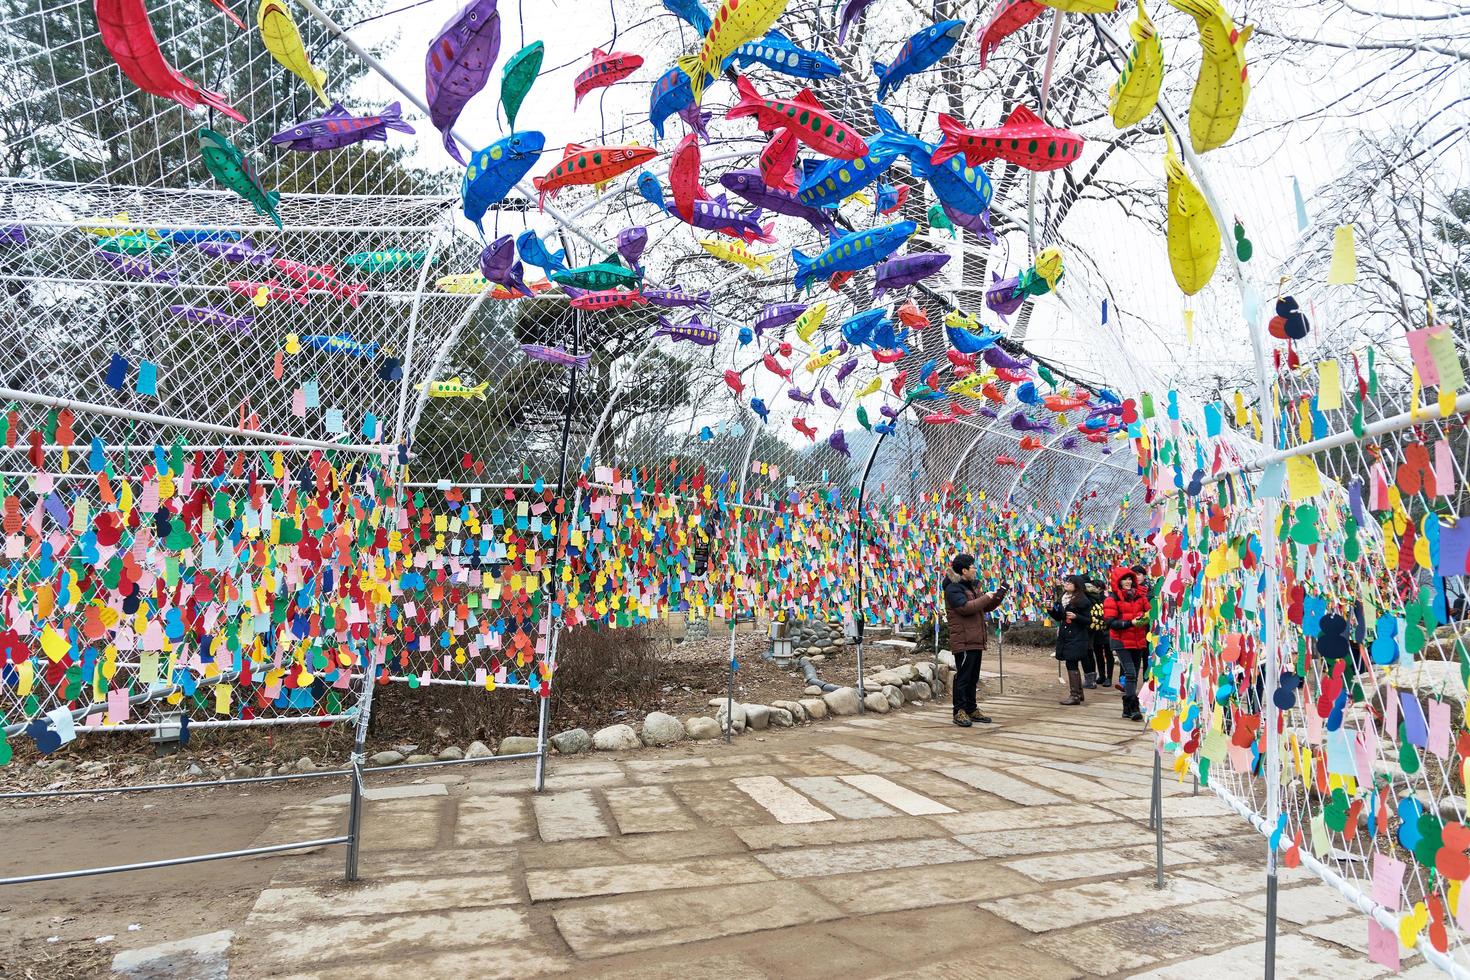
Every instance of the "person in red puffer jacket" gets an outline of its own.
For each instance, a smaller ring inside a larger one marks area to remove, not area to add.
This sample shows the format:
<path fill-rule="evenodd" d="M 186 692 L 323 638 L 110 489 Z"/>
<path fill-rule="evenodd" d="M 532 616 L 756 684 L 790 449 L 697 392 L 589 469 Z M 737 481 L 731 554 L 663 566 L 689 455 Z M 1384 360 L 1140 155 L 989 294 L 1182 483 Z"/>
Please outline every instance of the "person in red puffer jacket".
<path fill-rule="evenodd" d="M 1115 567 L 1110 574 L 1112 588 L 1104 603 L 1104 618 L 1109 629 L 1110 642 L 1118 658 L 1124 686 L 1122 712 L 1122 717 L 1137 721 L 1142 719 L 1137 690 L 1141 672 L 1147 661 L 1147 643 L 1149 608 L 1149 596 L 1139 585 L 1138 574 L 1128 567 Z"/>

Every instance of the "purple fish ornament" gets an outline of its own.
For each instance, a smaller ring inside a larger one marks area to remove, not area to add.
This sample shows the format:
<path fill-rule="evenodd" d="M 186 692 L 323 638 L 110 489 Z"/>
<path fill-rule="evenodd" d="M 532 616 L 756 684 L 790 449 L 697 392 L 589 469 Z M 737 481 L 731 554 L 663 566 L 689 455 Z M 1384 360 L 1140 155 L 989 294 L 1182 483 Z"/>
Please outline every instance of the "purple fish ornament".
<path fill-rule="evenodd" d="M 451 130 L 469 100 L 484 88 L 498 55 L 500 43 L 500 19 L 496 0 L 472 0 L 448 21 L 429 45 L 425 58 L 426 93 L 431 123 L 441 132 L 446 150 L 461 166 L 466 164 Z"/>

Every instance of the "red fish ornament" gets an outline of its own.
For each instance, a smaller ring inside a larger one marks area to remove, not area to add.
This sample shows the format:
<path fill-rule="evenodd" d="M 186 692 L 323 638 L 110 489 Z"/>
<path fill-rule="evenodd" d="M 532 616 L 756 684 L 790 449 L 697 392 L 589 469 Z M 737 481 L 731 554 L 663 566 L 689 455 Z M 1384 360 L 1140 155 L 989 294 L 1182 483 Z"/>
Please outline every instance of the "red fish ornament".
<path fill-rule="evenodd" d="M 143 0 L 96 0 L 95 11 L 102 42 L 126 77 L 145 92 L 175 101 L 189 109 L 207 106 L 243 123 L 248 120 L 225 100 L 223 95 L 199 87 L 195 82 L 181 74 L 164 58 L 153 30 Z"/>
<path fill-rule="evenodd" d="M 741 99 L 725 113 L 728 120 L 753 116 L 760 130 L 769 132 L 788 128 L 797 138 L 818 153 L 835 159 L 850 160 L 865 156 L 868 152 L 868 145 L 857 132 L 833 117 L 821 104 L 810 90 L 805 88 L 792 100 L 767 99 L 760 94 L 745 76 L 737 76 L 736 84 Z"/>
<path fill-rule="evenodd" d="M 991 19 L 978 36 L 979 48 L 979 67 L 984 70 L 989 53 L 993 52 L 1006 37 L 1025 26 L 1041 15 L 1046 7 L 1034 0 L 1002 0 Z"/>
<path fill-rule="evenodd" d="M 658 153 L 654 149 L 637 145 L 585 146 L 578 144 L 569 144 L 565 147 L 563 159 L 545 176 L 532 179 L 539 196 L 539 206 L 544 207 L 546 196 L 554 196 L 561 188 L 577 185 L 602 185 L 627 171 L 652 159 Z"/>
<path fill-rule="evenodd" d="M 594 49 L 592 53 L 592 64 L 576 76 L 574 83 L 574 105 L 578 105 L 583 97 L 593 90 L 610 86 L 626 78 L 643 65 L 644 59 L 641 55 L 619 52 L 605 52 L 600 49 Z"/>
<path fill-rule="evenodd" d="M 1069 165 L 1079 158 L 1084 142 L 1083 138 L 1072 132 L 1048 125 L 1027 107 L 1019 104 L 1001 127 L 971 130 L 951 116 L 940 114 L 939 125 L 946 137 L 934 153 L 931 162 L 938 165 L 962 153 L 968 164 L 973 167 L 998 158 L 1030 171 L 1050 171 Z"/>

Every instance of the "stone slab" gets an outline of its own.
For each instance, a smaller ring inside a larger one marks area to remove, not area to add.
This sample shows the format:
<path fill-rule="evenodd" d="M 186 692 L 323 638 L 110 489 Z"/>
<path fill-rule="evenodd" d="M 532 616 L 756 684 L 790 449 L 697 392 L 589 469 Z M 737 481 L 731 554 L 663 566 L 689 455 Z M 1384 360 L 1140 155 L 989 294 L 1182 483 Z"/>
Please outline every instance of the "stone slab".
<path fill-rule="evenodd" d="M 1083 884 L 1049 891 L 1042 901 L 1035 895 L 996 899 L 979 903 L 980 907 L 1033 932 L 1042 932 L 1073 927 L 1122 915 L 1132 916 L 1157 909 L 1187 907 L 1192 903 L 1228 898 L 1228 892 L 1202 883 L 1180 878 L 1166 878 L 1166 887 L 1161 890 L 1155 888 L 1150 876 Z"/>
<path fill-rule="evenodd" d="M 556 793 L 543 793 L 532 799 L 540 839 L 548 842 L 605 837 L 611 832 L 590 790 L 570 790 Z"/>
<path fill-rule="evenodd" d="M 341 883 L 268 888 L 259 895 L 248 919 L 253 924 L 265 922 L 285 924 L 346 917 L 359 917 L 514 904 L 520 900 L 515 881 L 509 873 L 463 877 L 430 879 L 402 877 L 354 885 Z"/>
<path fill-rule="evenodd" d="M 774 776 L 741 777 L 731 781 L 733 785 L 763 807 L 779 822 L 785 824 L 797 824 L 821 822 L 834 820 L 833 815 L 817 807 L 808 799 Z"/>
<path fill-rule="evenodd" d="M 842 780 L 852 786 L 911 816 L 922 816 L 955 812 L 952 808 L 923 796 L 882 776 L 874 774 L 842 775 Z"/>
<path fill-rule="evenodd" d="M 114 956 L 111 966 L 114 975 L 129 980 L 226 980 L 229 974 L 228 954 L 233 934 L 232 930 L 221 930 L 200 935 L 120 952 Z"/>
<path fill-rule="evenodd" d="M 1296 934 L 1284 934 L 1278 937 L 1275 950 L 1277 975 L 1298 980 L 1356 980 L 1386 976 L 1391 972 L 1363 958 Z M 1243 944 L 1205 956 L 1194 957 L 1134 975 L 1134 980 L 1198 980 L 1203 977 L 1247 977 L 1260 975 L 1265 955 L 1264 942 Z"/>
<path fill-rule="evenodd" d="M 1012 802 L 1029 806 L 1053 804 L 1067 802 L 1064 797 L 1001 772 L 982 766 L 955 766 L 939 769 L 941 773 L 982 791 Z"/>
<path fill-rule="evenodd" d="M 607 788 L 603 795 L 621 834 L 634 834 L 691 830 L 698 825 L 667 787 L 653 785 Z"/>
<path fill-rule="evenodd" d="M 734 832 L 751 850 L 766 850 L 784 848 L 801 848 L 813 845 L 888 840 L 897 840 L 941 836 L 943 832 L 936 824 L 924 818 L 902 816 L 887 818 L 877 818 L 860 821 L 841 821 L 828 824 L 744 826 L 734 828 Z"/>
<path fill-rule="evenodd" d="M 787 782 L 794 788 L 843 819 L 868 819 L 895 816 L 898 812 L 837 777 L 826 776 L 788 777 Z"/>
<path fill-rule="evenodd" d="M 1267 933 L 1263 918 L 1230 902 L 1202 902 L 1189 906 L 1188 914 L 1180 915 L 1177 907 L 1138 912 L 1065 932 L 1055 932 L 1027 944 L 1067 960 L 1086 973 L 1105 976 L 1187 956 L 1206 954 Z M 1220 974 L 1194 973 L 1194 977 L 1212 977 Z"/>
<path fill-rule="evenodd" d="M 760 852 L 755 857 L 782 878 L 820 877 L 828 875 L 974 861 L 974 853 L 949 838 L 857 843 Z"/>
<path fill-rule="evenodd" d="M 730 782 L 722 780 L 700 780 L 669 784 L 671 789 L 677 798 L 694 813 L 701 822 L 718 827 L 739 828 L 776 822 L 771 813 Z"/>
<path fill-rule="evenodd" d="M 775 876 L 748 854 L 725 857 L 702 858 L 670 863 L 625 863 L 616 865 L 528 871 L 525 879 L 532 902 L 688 888 L 706 887 L 712 880 L 730 884 L 772 880 Z"/>
<path fill-rule="evenodd" d="M 644 897 L 613 903 L 579 905 L 555 910 L 552 916 L 559 932 L 578 957 L 588 958 L 683 944 L 840 918 L 841 910 L 797 882 L 764 882 L 706 888 L 672 895 Z"/>
<path fill-rule="evenodd" d="M 1090 825 L 1122 822 L 1118 815 L 1089 805 L 1068 803 L 1056 805 L 1012 807 L 936 816 L 934 820 L 952 834 L 985 833 L 1003 830 L 1024 829 L 1039 827 L 1062 827 L 1080 824 Z"/>
<path fill-rule="evenodd" d="M 493 907 L 406 914 L 375 919 L 339 918 L 265 924 L 259 929 L 252 929 L 247 945 L 242 950 L 237 943 L 236 962 L 248 962 L 261 975 L 278 976 L 311 964 L 312 976 L 322 976 L 331 960 L 340 960 L 340 966 L 363 977 L 365 964 L 379 958 L 400 957 L 405 949 L 443 950 L 464 949 L 484 944 L 486 936 L 493 936 L 497 946 L 512 946 L 533 939 L 525 910 L 508 907 Z"/>
<path fill-rule="evenodd" d="M 530 815 L 530 805 L 524 797 L 482 796 L 460 798 L 455 809 L 453 838 L 457 847 L 510 847 L 536 838 L 536 831 Z"/>
<path fill-rule="evenodd" d="M 1012 871 L 982 862 L 972 862 L 935 866 L 892 869 L 815 879 L 807 882 L 812 888 L 851 915 L 864 915 L 979 901 L 985 899 L 1035 890 L 1034 884 L 1028 879 Z"/>
<path fill-rule="evenodd" d="M 817 751 L 837 761 L 848 764 L 861 773 L 892 773 L 906 771 L 909 767 L 886 757 L 854 746 L 843 744 L 816 746 Z"/>

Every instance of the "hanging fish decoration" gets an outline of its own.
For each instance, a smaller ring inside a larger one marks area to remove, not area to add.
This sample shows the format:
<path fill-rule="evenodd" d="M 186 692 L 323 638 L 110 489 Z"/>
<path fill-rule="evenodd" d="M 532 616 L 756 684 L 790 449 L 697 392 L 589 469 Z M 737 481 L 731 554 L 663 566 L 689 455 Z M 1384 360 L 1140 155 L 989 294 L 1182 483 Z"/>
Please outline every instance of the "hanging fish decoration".
<path fill-rule="evenodd" d="M 544 209 L 545 199 L 567 186 L 582 185 L 600 186 L 621 174 L 654 158 L 658 154 L 655 149 L 635 145 L 586 147 L 580 144 L 572 143 L 565 146 L 563 159 L 545 176 L 532 179 L 539 196 L 539 206 Z"/>
<path fill-rule="evenodd" d="M 875 104 L 871 109 L 881 134 L 870 146 L 866 154 L 850 162 L 841 160 L 819 161 L 814 160 L 802 161 L 805 165 L 797 198 L 803 204 L 815 207 L 834 208 L 852 194 L 878 180 L 902 152 L 901 143 L 894 141 L 907 136 L 887 109 Z"/>
<path fill-rule="evenodd" d="M 817 153 L 839 160 L 852 160 L 868 154 L 868 146 L 860 134 L 830 114 L 809 89 L 804 89 L 792 100 L 770 99 L 763 97 L 746 77 L 738 75 L 735 81 L 741 99 L 725 113 L 725 119 L 753 117 L 761 131 L 770 132 L 785 128 L 791 129 L 799 140 Z M 808 119 L 808 124 L 798 124 L 800 118 Z"/>
<path fill-rule="evenodd" d="M 874 150 L 906 155 L 910 161 L 910 169 L 913 176 L 927 181 L 942 205 L 958 213 L 978 215 L 988 211 L 994 188 L 983 169 L 967 165 L 963 159 L 951 158 L 935 164 L 936 148 L 903 130 L 885 128 L 874 141 Z"/>
<path fill-rule="evenodd" d="M 95 0 L 94 9 L 102 43 L 127 78 L 142 91 L 174 101 L 191 110 L 203 105 L 218 111 L 241 123 L 247 122 L 246 118 L 225 100 L 222 94 L 200 88 L 195 82 L 178 72 L 164 57 L 150 23 L 144 0 Z"/>
<path fill-rule="evenodd" d="M 527 229 L 516 238 L 516 247 L 521 259 L 528 264 L 539 268 L 548 273 L 565 270 L 565 250 L 550 251 L 533 230 Z"/>
<path fill-rule="evenodd" d="M 850 27 L 859 19 L 872 0 L 844 0 L 839 15 L 839 22 L 838 45 L 844 44 Z"/>
<path fill-rule="evenodd" d="M 1084 142 L 1083 138 L 1069 131 L 1050 126 L 1024 105 L 1017 105 L 1002 127 L 972 130 L 947 114 L 940 114 L 939 125 L 946 138 L 933 155 L 932 162 L 938 165 L 962 153 L 968 165 L 977 166 L 999 158 L 1035 173 L 1055 170 L 1073 163 L 1079 158 Z"/>
<path fill-rule="evenodd" d="M 1137 0 L 1137 16 L 1130 24 L 1129 31 L 1133 44 L 1119 77 L 1109 89 L 1109 111 L 1115 128 L 1122 129 L 1142 121 L 1153 109 L 1157 103 L 1164 71 L 1164 55 L 1157 29 L 1147 15 L 1142 0 Z"/>
<path fill-rule="evenodd" d="M 198 133 L 199 148 L 205 167 L 215 180 L 250 203 L 258 213 L 269 216 L 279 229 L 284 227 L 277 210 L 281 195 L 275 191 L 266 191 L 258 175 L 240 149 L 224 136 L 202 126 Z"/>
<path fill-rule="evenodd" d="M 640 55 L 621 52 L 605 52 L 600 49 L 594 49 L 592 53 L 592 64 L 578 74 L 574 81 L 574 106 L 579 105 L 582 98 L 591 91 L 610 86 L 627 77 L 643 65 L 644 59 Z"/>
<path fill-rule="evenodd" d="M 710 16 L 699 0 L 662 0 L 663 6 L 677 17 L 688 24 L 701 35 L 707 34 L 710 30 L 712 24 Z"/>
<path fill-rule="evenodd" d="M 303 80 L 325 107 L 332 105 L 324 90 L 326 74 L 312 65 L 304 47 L 300 33 L 288 7 L 283 0 L 261 0 L 257 13 L 257 24 L 266 49 L 278 63 Z"/>
<path fill-rule="evenodd" d="M 677 341 L 686 341 L 701 346 L 712 346 L 718 343 L 719 337 L 718 329 L 704 324 L 697 315 L 683 324 L 675 324 L 661 315 L 658 318 L 658 327 L 651 336 L 658 337 L 665 336 Z"/>
<path fill-rule="evenodd" d="M 462 179 L 461 191 L 463 214 L 476 225 L 483 239 L 482 219 L 489 208 L 503 201 L 509 193 L 529 172 L 544 151 L 545 141 L 543 134 L 534 130 L 512 133 L 472 155 Z"/>
<path fill-rule="evenodd" d="M 761 36 L 772 27 L 787 5 L 788 0 L 723 0 L 697 54 L 680 58 L 678 64 L 690 78 L 695 104 L 701 103 L 707 79 L 717 75 L 726 59 L 742 44 Z"/>
<path fill-rule="evenodd" d="M 669 117 L 694 106 L 694 99 L 688 76 L 680 66 L 676 65 L 669 68 L 655 83 L 651 90 L 650 99 L 649 118 L 656 136 L 661 140 L 664 136 L 664 123 Z"/>
<path fill-rule="evenodd" d="M 887 260 L 876 268 L 872 299 L 876 301 L 891 290 L 903 289 L 938 273 L 950 260 L 949 254 L 937 252 L 911 254 Z"/>
<path fill-rule="evenodd" d="M 875 61 L 873 67 L 879 81 L 876 98 L 880 102 L 902 85 L 905 80 L 912 75 L 925 71 L 934 66 L 950 52 L 958 41 L 966 23 L 958 18 L 939 22 L 915 34 L 905 41 L 894 60 L 888 65 Z"/>
<path fill-rule="evenodd" d="M 1042 14 L 1045 7 L 1036 0 L 1001 0 L 990 20 L 979 36 L 979 66 L 983 71 L 988 57 L 1006 37 L 1030 23 Z"/>
<path fill-rule="evenodd" d="M 537 40 L 524 47 L 509 58 L 503 68 L 501 90 L 501 102 L 507 117 L 507 128 L 514 130 L 517 114 L 525 98 L 540 72 L 543 63 L 545 47 L 543 41 Z"/>
<path fill-rule="evenodd" d="M 771 212 L 798 218 L 805 221 L 824 237 L 836 233 L 836 225 L 825 210 L 802 203 L 796 194 L 784 190 L 768 187 L 757 169 L 726 171 L 720 178 L 721 185 L 750 203 Z"/>
<path fill-rule="evenodd" d="M 1250 93 L 1245 47 L 1254 30 L 1252 25 L 1237 29 L 1231 17 L 1218 0 L 1169 0 L 1170 5 L 1192 16 L 1197 24 L 1203 55 L 1190 106 L 1190 131 L 1192 148 L 1199 154 L 1224 145 L 1234 135 Z"/>
<path fill-rule="evenodd" d="M 1221 247 L 1220 230 L 1201 191 L 1191 180 L 1174 148 L 1172 131 L 1165 127 L 1166 146 L 1165 165 L 1167 193 L 1166 244 L 1172 273 L 1180 289 L 1187 295 L 1198 293 L 1211 279 L 1218 263 Z"/>
<path fill-rule="evenodd" d="M 648 241 L 647 229 L 641 226 L 635 226 L 621 230 L 617 237 L 617 250 L 630 268 L 640 269 L 640 260 Z"/>
<path fill-rule="evenodd" d="M 913 221 L 901 221 L 889 225 L 857 231 L 835 238 L 813 259 L 794 249 L 791 254 L 797 270 L 792 284 L 797 292 L 807 289 L 819 278 L 825 278 L 834 273 L 857 271 L 882 261 L 894 253 L 917 229 Z"/>
<path fill-rule="evenodd" d="M 734 64 L 744 70 L 757 63 L 789 76 L 806 80 L 813 80 L 835 77 L 841 73 L 841 66 L 831 58 L 816 51 L 800 48 L 777 29 L 771 29 L 762 38 L 741 44 L 724 63 L 724 68 L 728 69 Z"/>
<path fill-rule="evenodd" d="M 304 121 L 280 131 L 269 138 L 270 142 L 298 152 L 318 152 L 338 149 L 365 141 L 386 142 L 388 129 L 413 135 L 415 129 L 402 119 L 400 103 L 394 102 L 375 115 L 353 116 L 340 103 L 336 103 L 321 117 Z"/>
<path fill-rule="evenodd" d="M 498 55 L 500 43 L 500 18 L 496 0 L 472 0 L 447 21 L 430 44 L 425 56 L 426 94 L 432 124 L 442 133 L 445 150 L 463 166 L 465 161 L 451 131 L 468 101 L 484 88 Z"/>

